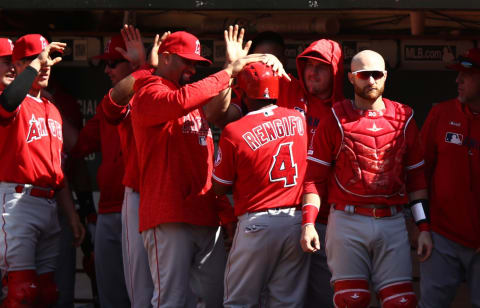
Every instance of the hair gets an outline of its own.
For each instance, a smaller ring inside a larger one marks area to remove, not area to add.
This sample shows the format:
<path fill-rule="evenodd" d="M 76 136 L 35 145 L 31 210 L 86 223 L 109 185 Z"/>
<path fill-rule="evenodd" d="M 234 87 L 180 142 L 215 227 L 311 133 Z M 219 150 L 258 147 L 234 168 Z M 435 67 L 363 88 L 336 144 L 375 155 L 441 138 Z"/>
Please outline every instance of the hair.
<path fill-rule="evenodd" d="M 38 54 L 37 54 L 35 55 L 34 55 L 22 58 L 22 59 L 19 60 L 23 62 L 29 61 L 32 61 L 38 57 Z"/>
<path fill-rule="evenodd" d="M 276 44 L 285 49 L 285 45 L 283 37 L 279 34 L 275 32 L 271 31 L 260 32 L 253 40 L 252 43 L 250 50 L 250 53 L 254 51 L 257 46 L 262 44 L 265 43 L 271 43 Z"/>

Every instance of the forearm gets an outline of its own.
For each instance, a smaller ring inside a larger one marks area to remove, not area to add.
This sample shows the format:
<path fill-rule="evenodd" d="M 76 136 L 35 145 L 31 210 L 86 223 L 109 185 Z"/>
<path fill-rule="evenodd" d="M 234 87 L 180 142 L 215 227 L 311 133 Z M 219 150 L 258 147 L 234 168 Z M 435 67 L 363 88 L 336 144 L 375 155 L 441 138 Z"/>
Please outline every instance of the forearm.
<path fill-rule="evenodd" d="M 111 98 L 117 105 L 121 105 L 123 106 L 127 105 L 130 99 L 134 93 L 134 88 L 135 78 L 131 75 L 129 75 L 116 84 L 112 89 L 111 94 L 110 92 Z"/>
<path fill-rule="evenodd" d="M 5 110 L 9 112 L 14 112 L 17 108 L 25 98 L 31 88 L 34 81 L 38 73 L 38 70 L 31 66 L 29 66 L 12 81 L 10 85 L 6 87 L 2 94 L 0 96 L 0 103 Z"/>
<path fill-rule="evenodd" d="M 411 202 L 417 200 L 424 199 L 428 199 L 428 193 L 427 189 L 421 189 L 409 193 L 408 195 L 410 203 Z"/>
<path fill-rule="evenodd" d="M 303 195 L 302 208 L 302 213 L 303 211 L 302 220 L 302 225 L 310 224 L 314 224 L 321 206 L 321 198 L 319 195 L 312 193 L 306 193 Z"/>

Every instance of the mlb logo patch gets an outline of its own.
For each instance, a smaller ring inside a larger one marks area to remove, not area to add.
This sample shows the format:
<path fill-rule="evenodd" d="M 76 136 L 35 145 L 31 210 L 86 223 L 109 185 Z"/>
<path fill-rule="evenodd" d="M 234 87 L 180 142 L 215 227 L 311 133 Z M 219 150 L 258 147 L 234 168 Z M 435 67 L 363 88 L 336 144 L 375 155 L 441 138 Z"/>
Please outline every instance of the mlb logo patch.
<path fill-rule="evenodd" d="M 199 144 L 203 146 L 207 146 L 207 141 L 206 136 L 200 136 L 198 137 L 199 141 Z"/>
<path fill-rule="evenodd" d="M 446 135 L 445 140 L 446 142 L 458 145 L 462 145 L 463 143 L 463 135 L 458 133 L 447 132 Z"/>

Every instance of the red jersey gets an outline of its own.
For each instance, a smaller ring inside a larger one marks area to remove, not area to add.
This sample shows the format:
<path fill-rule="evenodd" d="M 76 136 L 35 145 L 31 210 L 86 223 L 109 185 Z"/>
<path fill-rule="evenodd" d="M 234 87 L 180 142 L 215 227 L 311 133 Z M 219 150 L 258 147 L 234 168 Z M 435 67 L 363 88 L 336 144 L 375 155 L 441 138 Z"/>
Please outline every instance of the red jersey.
<path fill-rule="evenodd" d="M 423 172 L 424 163 L 422 149 L 417 126 L 413 119 L 413 111 L 407 106 L 384 99 L 385 109 L 380 111 L 362 111 L 353 108 L 353 103 L 349 100 L 336 103 L 332 109 L 337 111 L 329 116 L 322 124 L 315 137 L 312 148 L 307 158 L 309 162 L 305 183 L 305 192 L 323 195 L 328 181 L 328 204 L 351 204 L 355 205 L 378 204 L 394 205 L 408 203 L 407 193 L 427 188 Z M 346 114 L 340 115 L 337 108 L 346 108 Z M 333 175 L 329 177 L 331 169 Z"/>
<path fill-rule="evenodd" d="M 218 182 L 225 185 L 233 185 L 235 215 L 239 216 L 247 212 L 254 212 L 272 208 L 298 206 L 301 202 L 303 180 L 306 168 L 307 137 L 305 120 L 303 115 L 297 111 L 276 106 L 272 106 L 248 113 L 240 119 L 226 126 L 221 135 L 213 177 Z"/>
<path fill-rule="evenodd" d="M 201 107 L 212 98 L 228 87 L 230 77 L 227 72 L 221 71 L 199 81 L 179 88 L 171 82 L 159 76 L 145 76 L 136 81 L 135 88 L 139 89 L 133 97 L 131 114 L 134 133 L 138 154 L 140 173 L 140 201 L 139 218 L 140 232 L 164 223 L 187 223 L 195 225 L 217 226 L 220 221 L 215 204 L 215 196 L 210 190 L 213 165 L 213 142 L 211 132 Z"/>
<path fill-rule="evenodd" d="M 330 113 L 333 102 L 343 100 L 343 57 L 341 47 L 338 43 L 326 39 L 322 39 L 314 42 L 303 51 L 296 59 L 297 70 L 299 79 L 290 76 L 293 81 L 289 82 L 285 79 L 281 79 L 280 88 L 280 92 L 277 104 L 279 106 L 298 110 L 305 113 L 308 133 L 308 146 L 310 150 L 316 131 L 320 124 Z M 332 76 L 332 97 L 322 100 L 317 98 L 309 94 L 305 86 L 303 78 L 306 61 L 309 58 L 313 58 L 331 66 Z M 328 218 L 329 210 L 329 206 L 322 206 L 316 221 L 326 224 Z M 325 200 L 326 195 L 323 196 Z"/>
<path fill-rule="evenodd" d="M 0 171 L 0 181 L 13 183 L 28 184 L 45 188 L 60 189 L 63 185 L 64 177 L 61 166 L 63 145 L 62 124 L 62 119 L 58 110 L 52 103 L 45 98 L 38 98 L 27 95 L 21 104 L 12 112 L 8 112 L 0 105 L 0 150 L 3 162 Z"/>
<path fill-rule="evenodd" d="M 124 171 L 124 166 L 119 135 L 116 127 L 107 122 L 101 105 L 110 99 L 108 93 L 97 106 L 95 116 L 87 122 L 85 126 L 80 133 L 76 144 L 70 153 L 76 157 L 83 157 L 91 153 L 97 152 L 101 152 L 102 160 L 97 172 L 97 182 L 100 192 L 99 208 L 98 210 L 99 214 L 112 213 L 117 213 L 121 211 L 123 201 L 124 189 L 122 182 Z"/>
<path fill-rule="evenodd" d="M 422 139 L 425 145 L 426 176 L 429 182 L 431 226 L 432 230 L 455 242 L 474 249 L 480 248 L 480 114 L 473 114 L 466 105 L 455 99 L 437 105 L 432 108 L 421 131 Z"/>

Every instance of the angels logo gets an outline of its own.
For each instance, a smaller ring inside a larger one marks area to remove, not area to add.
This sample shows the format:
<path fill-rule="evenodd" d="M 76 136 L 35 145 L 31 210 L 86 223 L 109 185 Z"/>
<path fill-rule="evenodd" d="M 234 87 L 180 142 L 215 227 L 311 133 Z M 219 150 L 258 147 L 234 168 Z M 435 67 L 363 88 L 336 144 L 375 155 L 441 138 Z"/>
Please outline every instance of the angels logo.
<path fill-rule="evenodd" d="M 10 45 L 12 52 L 13 50 L 14 46 L 12 41 L 9 39 L 8 40 L 8 41 Z"/>
<path fill-rule="evenodd" d="M 27 144 L 33 141 L 38 140 L 49 135 L 47 131 L 50 131 L 51 135 L 61 140 L 63 139 L 62 131 L 62 127 L 60 123 L 52 119 L 48 119 L 48 123 L 49 127 L 48 129 L 44 118 L 37 118 L 32 113 L 32 117 L 29 123 L 29 128 L 26 140 Z"/>
<path fill-rule="evenodd" d="M 27 137 L 26 142 L 29 143 L 35 140 L 38 140 L 45 136 L 48 136 L 47 130 L 45 124 L 45 120 L 44 118 L 40 118 L 36 119 L 34 115 L 32 113 L 32 117 L 29 123 L 29 128 Z"/>
<path fill-rule="evenodd" d="M 195 54 L 200 55 L 201 53 L 200 41 L 198 39 L 196 42 Z"/>
<path fill-rule="evenodd" d="M 42 48 L 43 49 L 45 49 L 46 48 L 48 44 L 46 40 L 43 36 L 40 36 L 40 40 Z"/>

